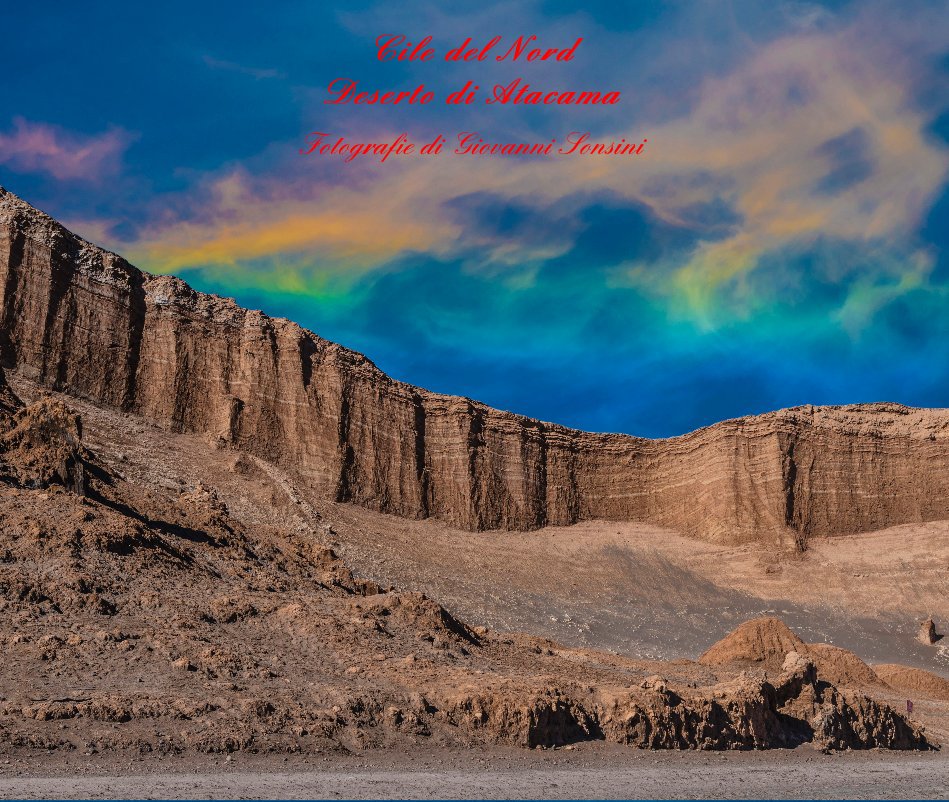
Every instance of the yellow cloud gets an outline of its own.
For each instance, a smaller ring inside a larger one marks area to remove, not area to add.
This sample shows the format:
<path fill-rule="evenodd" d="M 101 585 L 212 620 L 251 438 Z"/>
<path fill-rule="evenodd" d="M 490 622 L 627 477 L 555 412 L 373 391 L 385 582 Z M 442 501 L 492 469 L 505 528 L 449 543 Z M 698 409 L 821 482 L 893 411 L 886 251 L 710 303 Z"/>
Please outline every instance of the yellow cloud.
<path fill-rule="evenodd" d="M 232 174 L 218 181 L 213 188 L 215 202 L 206 219 L 198 221 L 181 221 L 169 227 L 158 226 L 130 248 L 134 257 L 165 272 L 207 265 L 232 265 L 241 261 L 276 255 L 308 252 L 323 253 L 356 265 L 371 266 L 409 249 L 429 250 L 433 248 L 450 233 L 447 226 L 415 218 L 399 197 L 391 197 L 386 204 L 369 203 L 362 193 L 339 188 L 322 191 L 320 195 L 301 199 L 279 196 L 279 185 L 266 187 L 267 192 L 257 192 L 248 179 L 240 174 Z"/>

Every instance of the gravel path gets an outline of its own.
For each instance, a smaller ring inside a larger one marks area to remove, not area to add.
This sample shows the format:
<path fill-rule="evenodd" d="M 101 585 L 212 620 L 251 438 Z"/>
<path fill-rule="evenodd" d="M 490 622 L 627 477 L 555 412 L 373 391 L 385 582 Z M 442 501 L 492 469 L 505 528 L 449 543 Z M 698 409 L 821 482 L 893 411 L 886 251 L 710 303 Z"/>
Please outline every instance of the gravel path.
<path fill-rule="evenodd" d="M 522 766 L 517 759 L 477 761 L 447 758 L 441 767 L 437 758 L 415 768 L 401 768 L 387 759 L 383 765 L 360 764 L 359 769 L 335 766 L 325 770 L 249 771 L 239 767 L 208 771 L 192 768 L 192 774 L 181 771 L 98 776 L 0 777 L 0 798 L 320 798 L 731 798 L 947 798 L 949 794 L 949 760 L 940 755 L 873 754 L 825 756 L 798 750 L 794 752 L 724 756 L 698 753 L 667 754 L 637 753 L 630 758 L 610 754 L 574 765 L 546 765 L 526 755 Z"/>

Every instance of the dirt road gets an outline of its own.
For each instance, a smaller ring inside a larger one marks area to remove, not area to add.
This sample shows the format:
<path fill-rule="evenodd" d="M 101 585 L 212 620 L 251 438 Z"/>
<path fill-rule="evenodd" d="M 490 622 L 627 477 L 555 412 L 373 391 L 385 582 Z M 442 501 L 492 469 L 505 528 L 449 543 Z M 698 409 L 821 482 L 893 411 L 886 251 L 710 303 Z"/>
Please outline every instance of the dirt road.
<path fill-rule="evenodd" d="M 480 798 L 945 798 L 949 793 L 949 756 L 941 754 L 894 754 L 881 752 L 823 755 L 810 748 L 766 753 L 658 753 L 586 744 L 575 751 L 472 750 L 415 754 L 365 754 L 289 759 L 243 756 L 194 759 L 182 758 L 148 759 L 123 768 L 93 763 L 59 764 L 46 771 L 40 762 L 18 768 L 8 765 L 0 779 L 0 798 L 14 798 Z"/>

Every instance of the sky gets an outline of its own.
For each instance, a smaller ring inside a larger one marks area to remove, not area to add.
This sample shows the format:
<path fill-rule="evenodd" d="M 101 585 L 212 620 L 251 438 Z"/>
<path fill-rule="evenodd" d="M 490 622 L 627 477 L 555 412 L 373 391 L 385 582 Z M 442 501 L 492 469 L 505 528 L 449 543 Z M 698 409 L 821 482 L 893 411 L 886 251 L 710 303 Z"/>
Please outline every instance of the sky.
<path fill-rule="evenodd" d="M 172 1 L 148 6 L 118 2 L 18 4 L 4 12 L 7 36 L 0 55 L 0 184 L 144 270 L 179 275 L 195 287 L 296 322 L 364 354 L 396 379 L 564 425 L 656 437 L 680 434 L 719 420 L 796 405 L 891 401 L 918 406 L 949 406 L 949 1 L 841 2 L 558 2 L 315 2 L 201 4 Z M 589 132 L 592 141 L 649 140 L 640 156 L 417 156 L 385 160 L 300 154 L 313 130 L 356 142 L 385 142 L 405 133 L 415 143 L 475 131 L 488 142 L 562 142 L 572 132 Z M 471 79 L 486 91 L 517 78 L 545 91 L 620 91 L 620 103 L 602 106 L 448 104 L 445 97 Z M 570 62 L 444 62 L 444 53 L 470 37 L 474 46 L 501 35 L 500 50 L 531 34 L 542 48 L 566 48 L 583 37 Z M 336 78 L 356 79 L 366 91 L 430 89 L 436 98 L 428 105 L 328 105 L 328 85 Z M 375 40 L 388 34 L 431 39 L 436 56 L 428 62 L 378 61 Z"/>

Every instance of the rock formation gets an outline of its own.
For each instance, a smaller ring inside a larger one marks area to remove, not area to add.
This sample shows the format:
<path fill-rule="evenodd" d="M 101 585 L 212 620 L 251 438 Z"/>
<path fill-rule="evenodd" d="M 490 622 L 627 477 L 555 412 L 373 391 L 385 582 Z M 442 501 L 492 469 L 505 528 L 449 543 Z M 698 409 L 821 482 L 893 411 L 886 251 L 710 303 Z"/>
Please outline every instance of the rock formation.
<path fill-rule="evenodd" d="M 926 645 L 934 645 L 940 638 L 936 631 L 935 624 L 931 617 L 921 622 L 917 638 L 920 642 Z"/>
<path fill-rule="evenodd" d="M 436 517 L 464 529 L 528 529 L 594 518 L 651 522 L 717 541 L 738 542 L 769 533 L 788 533 L 802 545 L 809 534 L 858 532 L 901 523 L 949 517 L 949 413 L 884 404 L 819 408 L 803 407 L 729 421 L 679 437 L 661 440 L 579 432 L 499 411 L 467 399 L 438 395 L 392 380 L 362 356 L 324 340 L 290 322 L 240 308 L 232 301 L 196 292 L 178 278 L 144 274 L 119 257 L 90 244 L 0 188 L 0 357 L 4 365 L 47 387 L 143 416 L 172 430 L 205 433 L 224 445 L 245 450 L 293 472 L 321 496 L 409 518 Z"/>
<path fill-rule="evenodd" d="M 699 657 L 699 663 L 712 666 L 741 662 L 760 663 L 775 668 L 782 665 L 788 653 L 803 653 L 806 649 L 806 644 L 797 636 L 779 619 L 772 617 L 763 617 L 747 621 L 713 645 Z"/>
<path fill-rule="evenodd" d="M 2 462 L 0 477 L 7 475 L 22 487 L 43 488 L 56 484 L 81 495 L 85 489 L 84 463 L 81 442 L 81 420 L 60 401 L 45 398 L 25 407 L 8 386 L 4 372 L 0 369 L 0 455 Z"/>
<path fill-rule="evenodd" d="M 746 621 L 707 650 L 700 656 L 698 662 L 709 667 L 731 667 L 751 665 L 755 668 L 788 671 L 793 663 L 802 661 L 812 664 L 822 680 L 842 688 L 871 688 L 884 686 L 886 682 L 866 663 L 851 651 L 826 643 L 805 643 L 778 618 L 763 617 Z"/>
<path fill-rule="evenodd" d="M 531 747 L 600 739 L 642 748 L 762 749 L 810 743 L 822 749 L 930 749 L 937 743 L 921 726 L 886 703 L 864 695 L 867 683 L 837 685 L 801 641 L 776 618 L 750 622 L 709 650 L 711 667 L 686 660 L 658 662 L 561 645 L 546 639 L 467 625 L 423 593 L 387 588 L 356 576 L 332 548 L 319 540 L 321 519 L 286 518 L 275 506 L 251 501 L 247 493 L 273 497 L 255 478 L 226 496 L 203 479 L 225 455 L 208 447 L 202 472 L 133 474 L 125 453 L 102 445 L 103 420 L 87 412 L 94 438 L 85 446 L 78 416 L 28 382 L 16 384 L 27 404 L 6 388 L 0 371 L 0 642 L 5 650 L 0 669 L 0 749 L 40 754 L 102 751 L 125 757 L 183 752 L 324 753 L 329 750 L 429 744 L 464 746 L 504 743 Z M 142 424 L 129 416 L 106 412 L 108 430 Z M 161 431 L 159 449 L 175 438 Z"/>
<path fill-rule="evenodd" d="M 814 664 L 792 653 L 795 658 L 774 679 L 744 674 L 702 691 L 674 690 L 659 676 L 648 678 L 632 689 L 601 690 L 593 700 L 579 698 L 551 688 L 528 695 L 489 689 L 443 702 L 448 719 L 461 728 L 484 733 L 498 742 L 527 747 L 559 745 L 576 741 L 600 739 L 640 748 L 726 750 L 792 748 L 805 743 L 827 750 L 880 748 L 897 749 L 931 748 L 922 731 L 888 706 L 855 692 L 842 691 L 820 679 Z"/>

